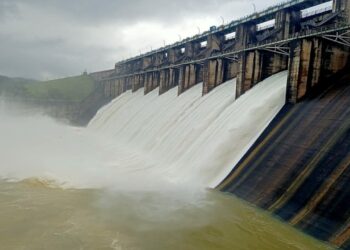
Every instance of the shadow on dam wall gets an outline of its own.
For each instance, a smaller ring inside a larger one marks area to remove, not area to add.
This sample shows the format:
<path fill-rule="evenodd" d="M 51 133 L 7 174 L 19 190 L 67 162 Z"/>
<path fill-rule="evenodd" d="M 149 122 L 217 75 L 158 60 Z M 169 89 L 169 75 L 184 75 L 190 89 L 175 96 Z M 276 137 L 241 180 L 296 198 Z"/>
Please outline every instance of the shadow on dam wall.
<path fill-rule="evenodd" d="M 350 72 L 341 74 L 322 84 L 322 88 L 315 91 L 313 95 L 296 105 L 286 105 L 245 156 L 226 179 L 217 189 L 231 193 L 269 211 L 307 233 L 315 237 L 346 249 L 350 249 L 350 109 Z"/>

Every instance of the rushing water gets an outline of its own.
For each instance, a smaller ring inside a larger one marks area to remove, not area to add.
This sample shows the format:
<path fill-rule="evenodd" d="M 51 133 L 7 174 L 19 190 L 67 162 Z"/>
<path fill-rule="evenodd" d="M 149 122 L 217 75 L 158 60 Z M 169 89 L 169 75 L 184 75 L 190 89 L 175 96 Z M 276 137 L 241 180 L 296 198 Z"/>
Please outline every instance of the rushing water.
<path fill-rule="evenodd" d="M 234 99 L 235 80 L 224 84 L 205 97 L 201 97 L 201 85 L 196 86 L 177 98 L 175 88 L 159 97 L 156 90 L 144 97 L 142 90 L 135 93 L 127 92 L 102 109 L 86 129 L 74 128 L 60 124 L 40 115 L 27 115 L 0 104 L 0 156 L 1 162 L 0 201 L 0 249 L 270 249 L 325 249 L 329 248 L 233 197 L 208 191 L 206 187 L 214 187 L 223 179 L 284 104 L 286 73 L 282 72 L 272 77 L 257 86 L 239 99 Z"/>

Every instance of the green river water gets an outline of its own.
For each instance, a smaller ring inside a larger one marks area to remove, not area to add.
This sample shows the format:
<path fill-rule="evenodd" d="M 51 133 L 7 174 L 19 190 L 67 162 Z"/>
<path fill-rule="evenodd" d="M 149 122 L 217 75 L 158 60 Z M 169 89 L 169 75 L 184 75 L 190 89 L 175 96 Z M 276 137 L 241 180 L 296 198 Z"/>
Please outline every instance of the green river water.
<path fill-rule="evenodd" d="M 35 250 L 46 249 L 54 250 L 59 249 L 147 249 L 151 250 L 162 249 L 173 250 L 186 249 L 209 249 L 246 250 L 257 249 L 261 250 L 302 249 L 312 250 L 332 248 L 307 236 L 263 212 L 234 197 L 211 191 L 171 190 L 156 192 L 135 193 L 115 190 L 69 189 L 62 189 L 50 183 L 36 179 L 29 179 L 19 182 L 0 181 L 0 243 L 1 249 L 31 249 Z"/>

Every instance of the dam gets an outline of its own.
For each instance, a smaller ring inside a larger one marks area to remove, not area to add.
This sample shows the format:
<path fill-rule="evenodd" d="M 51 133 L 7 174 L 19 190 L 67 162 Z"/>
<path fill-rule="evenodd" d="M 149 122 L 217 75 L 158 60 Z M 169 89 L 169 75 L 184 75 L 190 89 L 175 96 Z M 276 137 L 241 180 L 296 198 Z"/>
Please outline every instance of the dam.
<path fill-rule="evenodd" d="M 0 186 L 0 219 L 1 225 L 0 243 L 6 249 L 17 249 L 25 247 L 31 249 L 47 248 L 52 249 L 175 249 L 261 249 L 265 250 L 294 249 L 333 249 L 332 246 L 311 238 L 254 207 L 233 196 L 227 196 L 208 188 L 214 188 L 230 175 L 231 171 L 283 107 L 286 97 L 287 72 L 283 71 L 264 80 L 237 100 L 234 92 L 236 81 L 232 80 L 219 86 L 203 97 L 200 83 L 179 96 L 176 87 L 159 96 L 158 88 L 145 95 L 142 87 L 137 92 L 127 91 L 102 108 L 85 128 L 68 126 L 41 115 L 16 114 L 15 107 L 8 108 L 0 102 L 0 131 L 1 135 L 0 148 L 2 162 Z"/>
<path fill-rule="evenodd" d="M 350 187 L 350 4 L 348 0 L 291 0 L 218 27 L 212 26 L 209 31 L 116 63 L 113 69 L 89 74 L 98 86 L 93 94 L 83 101 L 89 108 L 83 111 L 95 114 L 85 127 L 67 126 L 41 114 L 31 115 L 20 107 L 10 107 L 0 97 L 0 151 L 2 164 L 0 178 L 0 244 L 6 249 L 194 249 L 259 249 L 263 250 L 298 249 L 338 249 L 350 250 Z"/>
<path fill-rule="evenodd" d="M 350 211 L 350 198 L 348 194 L 349 172 L 349 141 L 348 137 L 350 113 L 349 106 L 350 96 L 349 89 L 350 3 L 345 0 L 322 1 L 292 0 L 219 27 L 212 26 L 209 31 L 150 52 L 116 63 L 115 69 L 110 71 L 99 80 L 104 89 L 105 97 L 113 99 L 128 91 L 140 94 L 140 88 L 144 95 L 159 93 L 160 99 L 169 92 L 177 92 L 179 98 L 192 88 L 200 88 L 203 98 L 221 85 L 226 85 L 225 90 L 235 95 L 236 103 L 245 103 L 247 115 L 254 104 L 240 100 L 263 81 L 279 72 L 284 72 L 278 79 L 286 84 L 285 99 L 279 101 L 272 113 L 266 113 L 258 108 L 255 116 L 260 117 L 253 128 L 247 124 L 241 128 L 241 133 L 246 135 L 253 129 L 258 129 L 242 141 L 238 138 L 232 137 L 231 142 L 238 145 L 231 147 L 227 144 L 223 149 L 215 148 L 215 141 L 204 139 L 200 142 L 208 145 L 208 150 L 221 151 L 216 154 L 231 154 L 231 159 L 219 166 L 215 163 L 215 159 L 206 159 L 215 171 L 206 170 L 214 180 L 206 181 L 210 187 L 233 194 L 272 213 L 307 233 L 315 237 L 346 249 L 350 249 L 349 219 Z M 191 146 L 181 145 L 184 149 L 182 153 L 170 158 L 170 162 L 185 157 L 187 152 L 194 160 L 196 153 Z M 194 138 L 201 138 L 201 134 L 181 129 L 183 137 Z M 213 105 L 207 112 L 210 120 L 210 114 L 217 106 Z M 164 131 L 170 125 L 162 125 L 157 130 Z M 224 166 L 234 169 L 228 175 Z M 156 151 L 172 150 L 163 146 Z M 234 119 L 224 121 L 231 124 L 235 123 Z M 253 137 L 257 134 L 262 135 L 258 138 Z M 233 85 L 226 83 L 234 81 Z M 277 116 L 272 115 L 277 110 Z M 279 88 L 276 82 L 275 89 Z"/>
<path fill-rule="evenodd" d="M 210 31 L 142 55 L 119 62 L 115 66 L 115 71 L 102 78 L 101 82 L 105 87 L 106 96 L 116 97 L 125 91 L 131 89 L 135 91 L 143 85 L 145 94 L 158 87 L 160 95 L 171 88 L 177 86 L 179 95 L 198 83 L 203 82 L 202 94 L 205 95 L 217 86 L 230 79 L 237 78 L 236 94 L 237 98 L 265 78 L 283 70 L 289 69 L 287 101 L 295 104 L 304 97 L 310 89 L 316 85 L 322 77 L 327 77 L 344 68 L 348 57 L 348 36 L 349 22 L 348 18 L 349 6 L 347 0 L 321 1 L 292 1 L 268 9 L 260 13 L 255 13 L 242 19 L 220 27 L 212 27 Z M 322 4 L 329 7 L 314 10 L 315 6 Z"/>

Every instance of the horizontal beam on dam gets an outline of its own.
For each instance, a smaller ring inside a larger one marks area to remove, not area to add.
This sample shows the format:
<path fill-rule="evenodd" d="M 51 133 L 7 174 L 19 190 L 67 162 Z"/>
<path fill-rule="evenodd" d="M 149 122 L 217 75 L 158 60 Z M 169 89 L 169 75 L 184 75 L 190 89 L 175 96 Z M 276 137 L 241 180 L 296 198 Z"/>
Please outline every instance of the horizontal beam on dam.
<path fill-rule="evenodd" d="M 338 26 L 332 26 L 333 29 L 328 29 L 329 27 L 320 28 L 319 30 L 309 31 L 301 33 L 296 34 L 289 38 L 284 40 L 258 44 L 239 50 L 233 50 L 228 52 L 222 53 L 216 53 L 206 58 L 194 60 L 186 61 L 177 64 L 159 67 L 160 68 L 154 68 L 134 73 L 127 74 L 123 75 L 110 76 L 103 80 L 109 80 L 122 78 L 145 73 L 155 72 L 160 70 L 172 68 L 176 68 L 190 64 L 202 64 L 208 60 L 214 60 L 220 58 L 224 58 L 236 55 L 243 53 L 267 48 L 268 47 L 273 47 L 281 44 L 288 43 L 298 40 L 325 35 L 325 34 L 337 32 L 346 30 L 350 30 L 350 25 L 340 25 Z"/>
<path fill-rule="evenodd" d="M 223 191 L 231 193 L 271 212 L 306 232 L 318 238 L 346 249 L 350 249 L 350 191 L 349 187 L 350 179 L 350 77 L 348 70 L 343 72 L 323 83 L 323 88 L 312 94 L 314 95 L 295 105 L 289 105 L 284 108 L 222 184 L 218 188 Z"/>
<path fill-rule="evenodd" d="M 174 56 L 174 64 L 168 65 L 159 64 L 155 69 L 149 65 L 147 69 L 125 75 L 118 74 L 106 78 L 101 81 L 103 85 L 109 82 L 122 85 L 125 87 L 119 87 L 122 91 L 113 92 L 112 96 L 117 96 L 128 89 L 131 81 L 134 91 L 141 87 L 145 87 L 145 95 L 159 86 L 161 95 L 173 87 L 178 86 L 178 94 L 182 93 L 196 84 L 203 82 L 203 95 L 208 94 L 211 90 L 224 82 L 237 77 L 237 98 L 253 87 L 259 82 L 268 77 L 289 67 L 290 75 L 288 86 L 289 91 L 287 101 L 292 103 L 296 103 L 306 96 L 316 83 L 325 67 L 330 67 L 324 65 L 323 51 L 331 52 L 332 72 L 335 73 L 343 68 L 348 59 L 350 43 L 345 45 L 337 41 L 342 34 L 346 34 L 350 29 L 350 25 L 345 25 L 341 24 L 326 28 L 324 27 L 314 30 L 310 30 L 295 34 L 285 40 L 262 44 L 259 46 L 253 46 L 241 49 L 224 52 L 214 52 L 218 49 L 209 46 L 211 52 L 207 51 L 210 55 L 201 59 L 197 59 L 175 62 L 176 58 Z M 313 60 L 304 61 L 307 56 Z M 311 46 L 307 47 L 311 40 Z"/>
<path fill-rule="evenodd" d="M 327 1 L 295 0 L 270 8 L 260 13 L 255 13 L 246 18 L 232 22 L 228 25 L 220 27 L 211 27 L 210 31 L 142 55 L 119 62 L 115 64 L 115 72 L 104 78 L 101 82 L 108 85 L 115 83 L 115 79 L 120 79 L 119 84 L 129 86 L 131 81 L 134 91 L 141 87 L 145 87 L 145 95 L 158 86 L 160 95 L 178 85 L 178 95 L 197 84 L 203 82 L 202 94 L 206 94 L 224 82 L 237 77 L 237 98 L 262 80 L 277 72 L 287 69 L 294 70 L 289 85 L 288 101 L 295 103 L 303 98 L 303 92 L 307 93 L 303 75 L 309 71 L 298 70 L 298 59 L 308 53 L 306 45 L 301 45 L 302 52 L 299 56 L 295 49 L 295 44 L 302 41 L 317 38 L 328 41 L 328 45 L 321 45 L 326 47 L 335 42 L 339 43 L 346 47 L 350 47 L 350 40 L 345 33 L 350 30 L 350 10 L 348 1 L 342 0 Z M 310 62 L 310 65 L 322 68 L 321 63 Z M 321 3 L 326 3 L 328 7 L 321 9 L 317 9 Z M 311 54 L 316 51 L 312 47 Z"/>
<path fill-rule="evenodd" d="M 229 25 L 224 25 L 214 29 L 184 40 L 171 45 L 166 46 L 157 50 L 154 50 L 142 55 L 118 62 L 122 64 L 126 63 L 142 58 L 156 54 L 166 52 L 167 50 L 185 46 L 189 42 L 194 42 L 207 40 L 207 35 L 214 35 L 222 33 L 230 33 L 230 32 L 243 24 L 250 23 L 257 23 L 262 22 L 273 19 L 276 15 L 276 13 L 283 11 L 292 9 L 300 11 L 300 10 L 304 9 L 324 3 L 330 0 L 293 0 L 284 3 L 273 6 L 261 12 L 252 14 L 241 19 L 233 21 Z M 336 0 L 337 4 L 339 5 L 338 9 L 340 9 L 343 4 L 338 2 L 347 0 Z"/>

